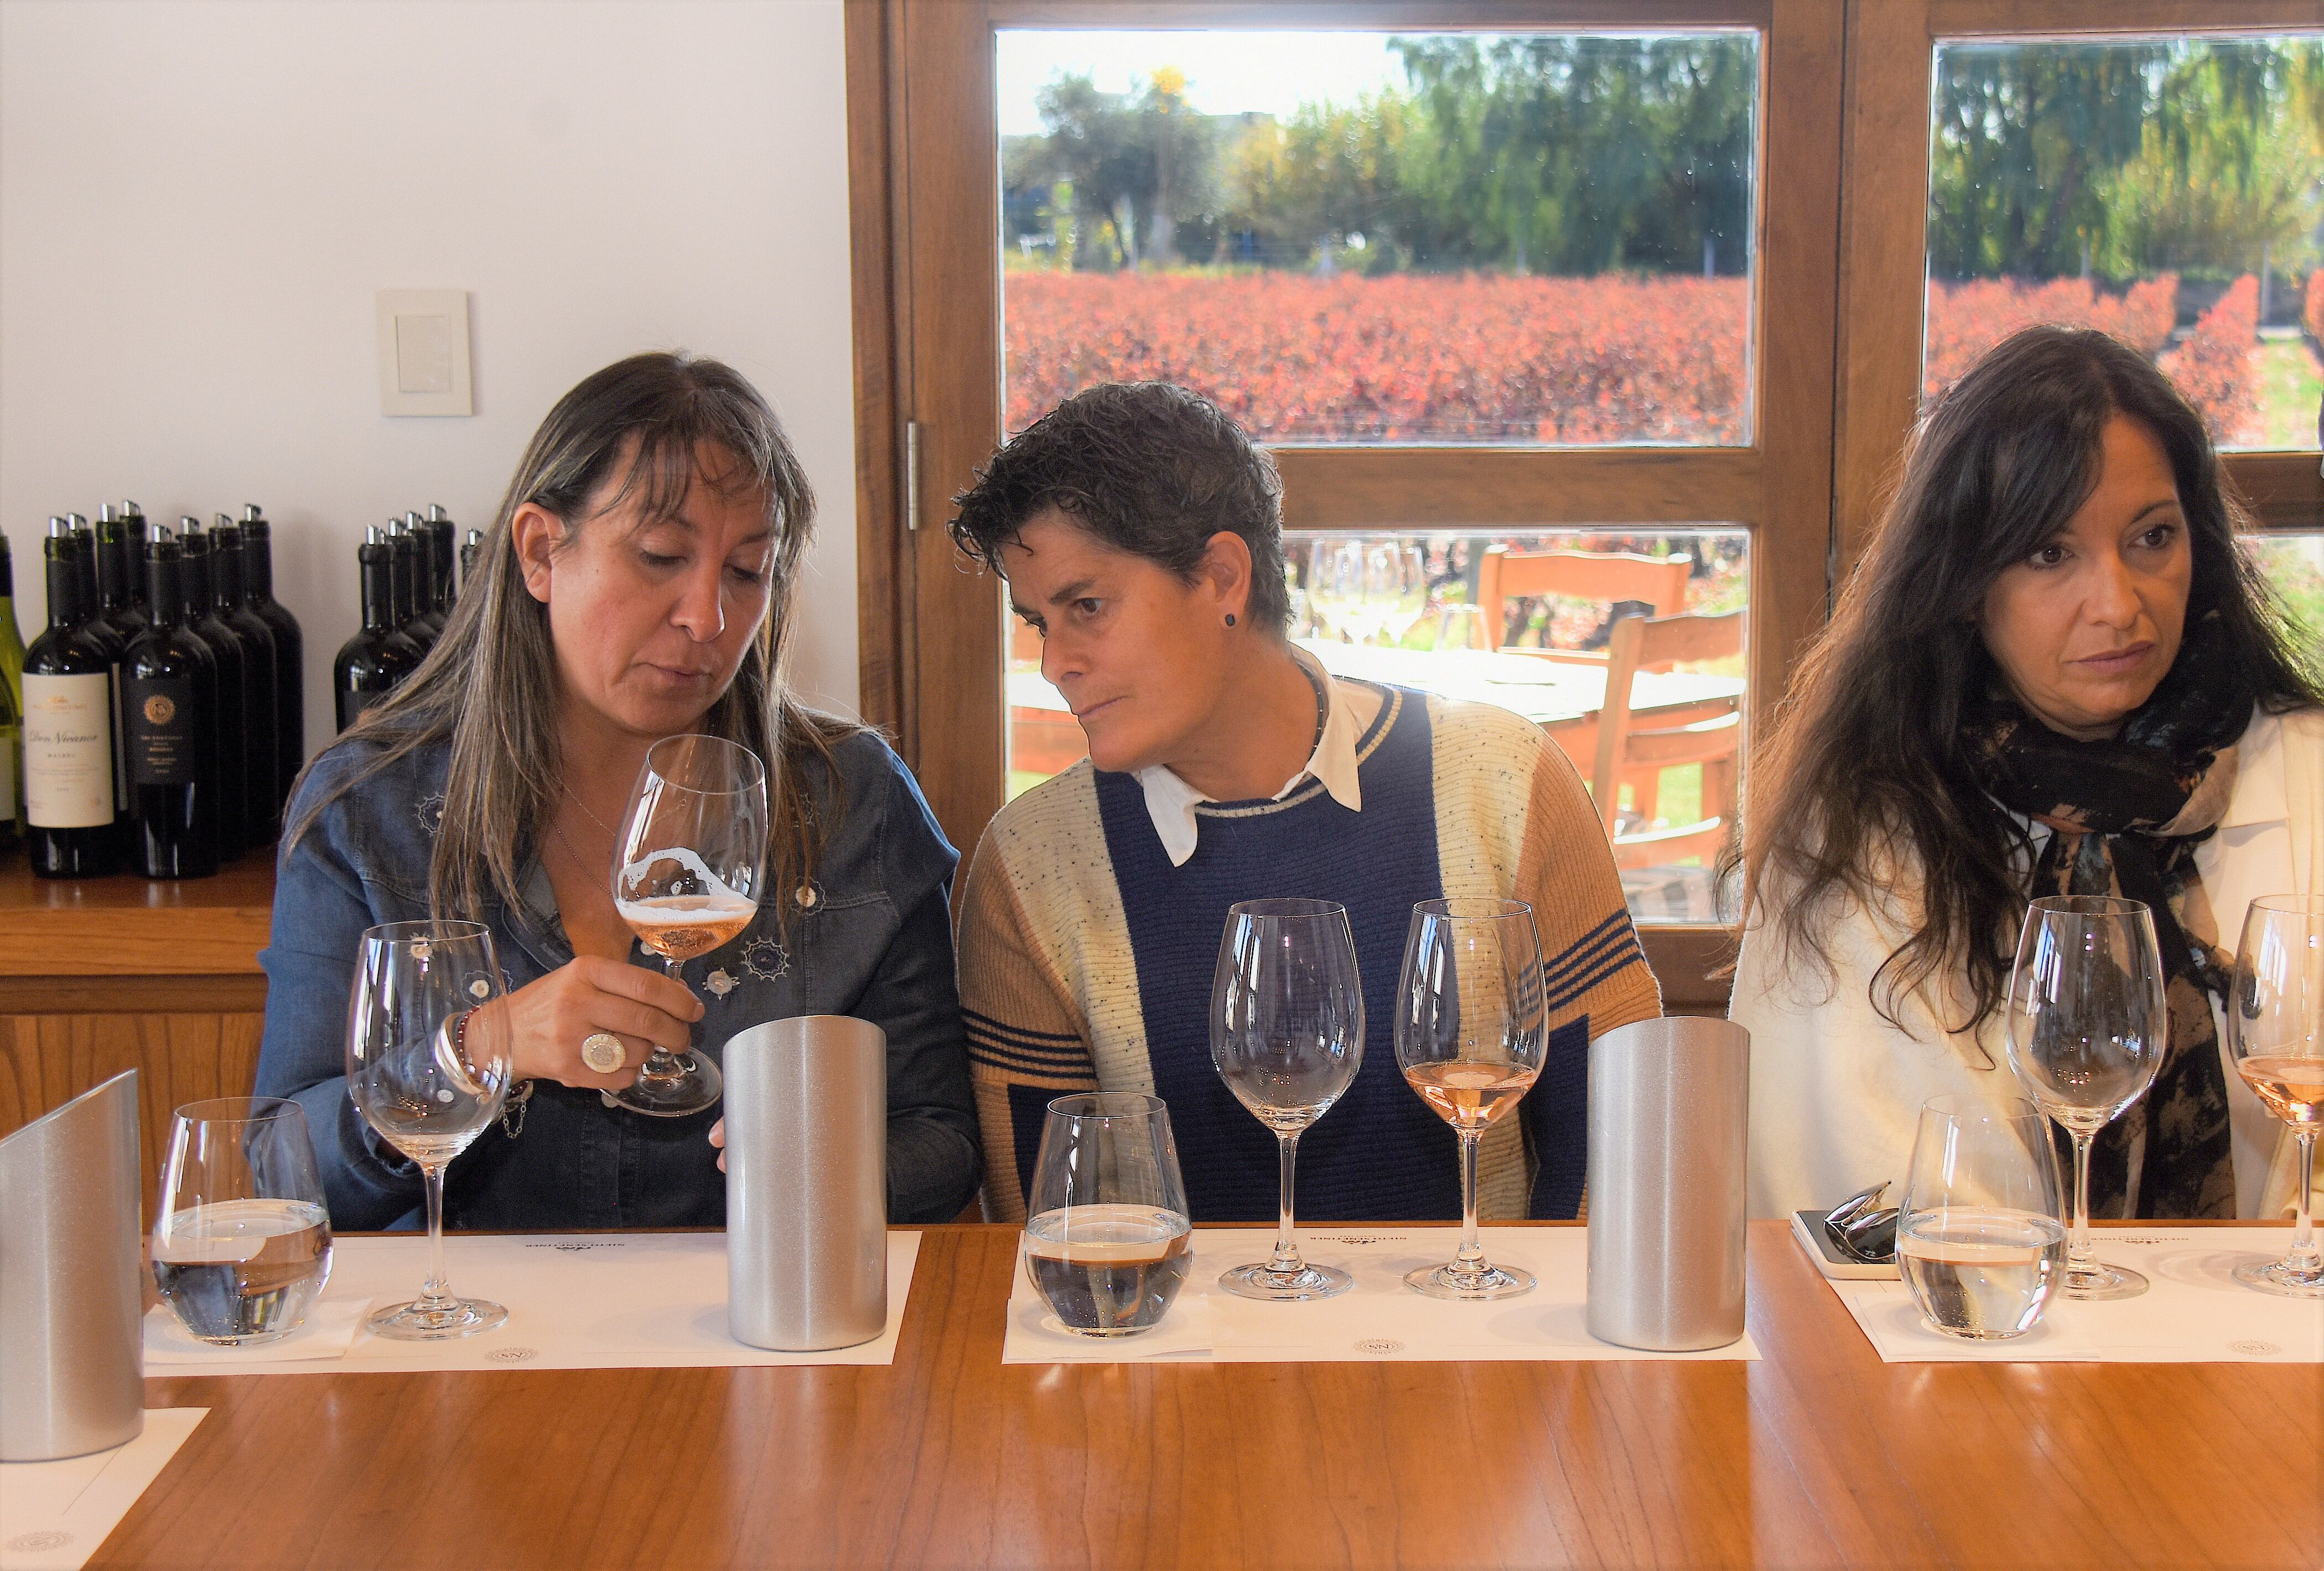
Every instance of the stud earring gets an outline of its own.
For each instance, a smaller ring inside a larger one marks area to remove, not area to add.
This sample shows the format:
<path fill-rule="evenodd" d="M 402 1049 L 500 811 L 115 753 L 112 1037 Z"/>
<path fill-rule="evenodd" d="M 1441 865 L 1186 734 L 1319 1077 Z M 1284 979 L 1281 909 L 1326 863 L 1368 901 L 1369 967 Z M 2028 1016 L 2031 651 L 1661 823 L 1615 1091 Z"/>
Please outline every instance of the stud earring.
<path fill-rule="evenodd" d="M 1237 625 L 1237 619 L 1234 613 L 1228 613 L 1225 617 L 1225 626 L 1231 628 Z"/>

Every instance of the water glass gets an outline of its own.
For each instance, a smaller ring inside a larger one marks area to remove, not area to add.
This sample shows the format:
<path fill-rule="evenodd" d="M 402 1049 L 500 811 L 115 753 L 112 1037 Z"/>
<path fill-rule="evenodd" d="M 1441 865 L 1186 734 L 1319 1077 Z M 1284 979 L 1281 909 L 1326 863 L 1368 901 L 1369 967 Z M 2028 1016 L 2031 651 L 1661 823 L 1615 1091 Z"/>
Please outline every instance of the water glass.
<path fill-rule="evenodd" d="M 1546 1010 L 1541 958 L 1531 905 L 1513 900 L 1462 899 L 1422 902 L 1414 906 L 1397 988 L 1394 1035 L 1397 1061 L 1408 1084 L 1452 1127 L 1459 1140 L 1463 1230 L 1456 1257 L 1443 1265 L 1417 1268 L 1404 1278 L 1408 1286 L 1427 1296 L 1461 1301 L 1523 1295 L 1537 1284 L 1530 1272 L 1489 1263 L 1480 1243 L 1476 1198 L 1479 1150 L 1488 1127 L 1513 1112 L 1541 1070 L 1546 1043 Z"/>
<path fill-rule="evenodd" d="M 1028 1200 L 1023 1247 L 1028 1278 L 1065 1330 L 1094 1337 L 1130 1337 L 1157 1326 L 1180 1290 L 1191 1265 L 1190 1218 L 1167 1108 L 1157 1098 L 1129 1093 L 1084 1093 L 1061 1097 L 1048 1103 Z"/>
<path fill-rule="evenodd" d="M 2282 1296 L 2324 1300 L 2324 1255 L 2313 1238 L 2310 1199 L 2316 1131 L 2324 1122 L 2324 896 L 2284 896 L 2255 898 L 2246 911 L 2227 1012 L 2229 1046 L 2241 1076 L 2272 1114 L 2285 1123 L 2295 1144 L 2295 1226 L 2291 1248 L 2282 1260 L 2237 1266 L 2233 1274 L 2247 1286 Z"/>
<path fill-rule="evenodd" d="M 333 1245 L 318 1164 L 302 1109 L 296 1101 L 270 1098 L 231 1098 L 191 1103 L 176 1109 L 151 1240 L 151 1261 L 157 1288 L 190 1336 L 220 1346 L 246 1346 L 275 1341 L 297 1328 L 328 1279 Z"/>
<path fill-rule="evenodd" d="M 2023 927 L 2006 1007 L 2006 1050 L 2016 1076 L 2038 1107 L 2069 1133 L 2074 1150 L 2073 1217 L 2063 1291 L 2077 1299 L 2120 1299 L 2144 1293 L 2149 1283 L 2137 1272 L 2097 1261 L 2089 1229 L 2089 1166 L 2094 1135 L 2147 1091 L 2163 1062 L 2167 1034 L 2164 975 L 2150 911 L 2143 903 L 2102 896 L 2046 896 L 2032 901 Z"/>
<path fill-rule="evenodd" d="M 499 1115 L 511 1077 L 509 1026 L 502 1003 L 505 988 L 490 932 L 476 923 L 408 922 L 371 927 L 363 933 L 351 994 L 345 1066 L 351 1100 L 371 1129 L 420 1167 L 425 1189 L 430 1267 L 419 1299 L 374 1313 L 368 1323 L 373 1334 L 393 1339 L 432 1340 L 466 1337 L 504 1324 L 507 1310 L 494 1302 L 461 1300 L 450 1292 L 443 1259 L 443 1178 L 446 1168 Z"/>
<path fill-rule="evenodd" d="M 1272 1301 L 1332 1297 L 1353 1286 L 1346 1271 L 1305 1263 L 1296 1246 L 1293 1223 L 1297 1137 L 1342 1096 L 1361 1067 L 1365 1009 L 1351 932 L 1344 905 L 1319 899 L 1271 899 L 1231 905 L 1216 967 L 1210 1024 L 1213 1065 L 1234 1095 L 1278 1140 L 1278 1234 L 1270 1260 L 1236 1267 L 1220 1277 L 1221 1289 L 1239 1296 Z"/>
<path fill-rule="evenodd" d="M 1923 1314 L 1938 1331 L 1969 1339 L 2001 1339 L 2022 1335 L 2037 1323 L 2061 1280 L 2066 1233 L 2059 1218 L 2059 1185 L 2054 1154 L 2041 1111 L 2021 1098 L 1993 1105 L 1973 1096 L 1932 1098 L 1922 1107 L 1898 1220 L 1897 1257 L 1901 1277 Z"/>

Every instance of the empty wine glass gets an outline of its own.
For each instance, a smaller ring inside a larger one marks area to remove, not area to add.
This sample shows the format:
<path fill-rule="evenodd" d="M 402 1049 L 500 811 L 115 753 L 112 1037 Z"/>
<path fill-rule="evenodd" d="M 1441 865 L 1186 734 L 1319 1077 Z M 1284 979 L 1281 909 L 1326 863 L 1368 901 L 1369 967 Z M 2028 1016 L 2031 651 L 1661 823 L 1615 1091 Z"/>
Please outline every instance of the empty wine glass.
<path fill-rule="evenodd" d="M 1361 1065 L 1365 1011 L 1347 910 L 1337 903 L 1309 899 L 1274 899 L 1239 903 L 1231 906 L 1214 976 L 1210 1032 L 1214 1067 L 1239 1100 L 1277 1136 L 1279 1166 L 1278 1234 L 1271 1260 L 1231 1268 L 1219 1279 L 1222 1289 L 1240 1297 L 1280 1300 L 1329 1297 L 1349 1290 L 1353 1281 L 1345 1271 L 1303 1262 L 1293 1231 L 1296 1152 L 1298 1136 L 1344 1094 Z"/>
<path fill-rule="evenodd" d="M 1489 648 L 1483 611 L 1475 604 L 1463 602 L 1445 605 L 1439 613 L 1435 647 L 1438 651 L 1485 650 Z"/>
<path fill-rule="evenodd" d="M 192 1103 L 176 1109 L 152 1236 L 152 1266 L 157 1288 L 189 1334 L 205 1342 L 231 1346 L 269 1343 L 296 1328 L 328 1279 L 333 1245 L 321 1181 L 302 1108 L 296 1101 L 272 1098 L 230 1098 Z"/>
<path fill-rule="evenodd" d="M 1941 1332 L 1970 1339 L 2001 1339 L 2021 1335 L 2036 1324 L 2057 1284 L 2066 1231 L 2060 1220 L 2055 1157 L 2043 1116 L 2032 1102 L 2014 1098 L 1996 1106 L 1969 1096 L 1931 1098 L 1922 1107 L 1898 1218 L 1896 1253 L 1902 1280 L 1926 1319 Z"/>
<path fill-rule="evenodd" d="M 668 976 L 680 980 L 684 963 L 728 943 L 752 923 L 760 902 L 768 843 L 767 782 L 763 764 L 751 749 L 712 735 L 690 734 L 662 739 L 648 752 L 618 835 L 613 891 L 617 911 L 648 949 L 663 957 Z M 681 1116 L 706 1109 L 720 1099 L 724 1081 L 716 1064 L 690 1048 L 675 1053 L 656 1044 L 629 1088 L 603 1095 L 609 1103 L 655 1116 Z"/>
<path fill-rule="evenodd" d="M 1362 553 L 1359 544 L 1326 539 L 1314 542 L 1310 551 L 1308 583 L 1309 605 L 1318 636 L 1362 644 L 1369 633 L 1363 619 Z"/>
<path fill-rule="evenodd" d="M 374 1313 L 368 1326 L 374 1335 L 393 1339 L 430 1340 L 466 1337 L 503 1324 L 507 1311 L 496 1302 L 456 1298 L 450 1291 L 442 1259 L 444 1170 L 498 1116 L 511 1077 L 509 1024 L 501 1007 L 505 987 L 489 930 L 473 922 L 408 922 L 372 927 L 364 932 L 351 993 L 346 1065 L 350 1097 L 357 1111 L 379 1135 L 419 1165 L 424 1177 L 430 1266 L 419 1299 Z"/>
<path fill-rule="evenodd" d="M 2103 896 L 2044 896 L 2032 901 L 2022 930 L 2006 1009 L 2007 1052 L 2014 1070 L 2036 1104 L 2070 1134 L 2074 1151 L 2073 1215 L 2063 1292 L 2078 1299 L 2120 1299 L 2144 1293 L 2149 1283 L 2140 1272 L 2097 1261 L 2089 1227 L 2089 1159 L 2095 1135 L 2145 1093 L 2162 1065 L 2166 1039 L 2165 979 L 2150 911 L 2143 903 Z"/>
<path fill-rule="evenodd" d="M 1463 1228 L 1458 1253 L 1446 1265 L 1417 1268 L 1404 1278 L 1407 1285 L 1429 1297 L 1486 1300 L 1532 1291 L 1537 1282 L 1526 1270 L 1489 1264 L 1480 1243 L 1476 1198 L 1479 1148 L 1488 1126 L 1513 1112 L 1541 1070 L 1546 1039 L 1545 995 L 1532 905 L 1514 900 L 1458 899 L 1422 902 L 1414 906 L 1397 988 L 1394 1035 L 1397 1061 L 1406 1081 L 1459 1136 Z"/>
<path fill-rule="evenodd" d="M 2282 1260 L 2239 1265 L 2232 1274 L 2248 1286 L 2283 1296 L 2324 1300 L 2324 1256 L 2313 1240 L 2310 1198 L 2316 1131 L 2324 1122 L 2324 896 L 2271 896 L 2254 900 L 2246 912 L 2227 1009 L 2229 1043 L 2239 1073 L 2271 1113 L 2286 1124 L 2295 1144 L 2295 1227 L 2290 1250 Z"/>
<path fill-rule="evenodd" d="M 1188 1208 L 1166 1106 L 1159 1098 L 1131 1093 L 1084 1093 L 1060 1097 L 1048 1103 L 1028 1205 L 1023 1249 L 1028 1278 L 1064 1328 L 1102 1338 L 1137 1334 L 1157 1326 L 1179 1291 L 1192 1264 Z"/>
<path fill-rule="evenodd" d="M 1370 547 L 1366 553 L 1366 596 L 1374 607 L 1386 645 L 1398 648 L 1425 611 L 1428 587 L 1425 556 L 1419 548 L 1387 540 Z"/>

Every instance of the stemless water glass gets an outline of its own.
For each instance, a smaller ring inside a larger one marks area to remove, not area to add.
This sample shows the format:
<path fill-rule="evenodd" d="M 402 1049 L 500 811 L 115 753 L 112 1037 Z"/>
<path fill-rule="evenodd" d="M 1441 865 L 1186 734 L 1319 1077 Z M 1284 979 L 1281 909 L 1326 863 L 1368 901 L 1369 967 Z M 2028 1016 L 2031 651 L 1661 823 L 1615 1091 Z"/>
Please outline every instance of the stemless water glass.
<path fill-rule="evenodd" d="M 1370 547 L 1366 555 L 1366 594 L 1374 606 L 1386 645 L 1398 648 L 1425 612 L 1428 587 L 1425 555 L 1419 548 L 1388 540 Z"/>
<path fill-rule="evenodd" d="M 1445 1265 L 1418 1268 L 1406 1276 L 1406 1285 L 1430 1297 L 1455 1300 L 1487 1300 L 1521 1295 L 1537 1285 L 1530 1272 L 1489 1263 L 1480 1243 L 1476 1198 L 1479 1148 L 1488 1126 L 1511 1113 L 1539 1074 L 1545 1048 L 1545 1001 L 1538 941 L 1530 904 L 1512 900 L 1458 899 L 1422 902 L 1414 906 L 1398 984 L 1394 1034 L 1397 1061 L 1408 1084 L 1453 1128 L 1459 1141 L 1462 1208 L 1462 1236 L 1456 1257 Z"/>
<path fill-rule="evenodd" d="M 2058 1282 L 2065 1242 L 2054 1154 L 2042 1114 L 2030 1101 L 2014 1098 L 1997 1105 L 1972 1097 L 1950 1096 L 1931 1098 L 1922 1107 L 1895 1235 L 1900 1275 L 1924 1317 L 1941 1332 L 1969 1339 L 2000 1339 L 2022 1335 L 2038 1321 Z"/>
<path fill-rule="evenodd" d="M 2147 1091 L 2162 1064 L 2167 1033 L 2164 974 L 2149 908 L 2139 902 L 2100 896 L 2047 896 L 2033 900 L 2023 926 L 2006 1005 L 2006 1030 L 2008 1056 L 2019 1079 L 2043 1111 L 2068 1132 L 2074 1150 L 2072 1226 L 2063 1292 L 2078 1299 L 2119 1299 L 2144 1293 L 2149 1285 L 2140 1272 L 2097 1261 L 2089 1227 L 2089 1165 L 2094 1135 Z"/>
<path fill-rule="evenodd" d="M 1179 1291 L 1191 1265 L 1190 1218 L 1167 1108 L 1159 1098 L 1130 1093 L 1082 1093 L 1058 1098 L 1048 1104 L 1028 1205 L 1023 1254 L 1028 1278 L 1065 1329 L 1099 1338 L 1133 1335 L 1157 1326 Z"/>
<path fill-rule="evenodd" d="M 157 1287 L 190 1335 L 206 1342 L 233 1346 L 271 1342 L 297 1328 L 328 1278 L 333 1246 L 318 1169 L 301 1107 L 292 1100 L 269 1098 L 232 1098 L 191 1103 L 176 1109 L 152 1236 L 152 1267 Z"/>
<path fill-rule="evenodd" d="M 668 976 L 680 980 L 684 963 L 728 943 L 748 927 L 759 908 L 768 843 L 768 796 L 765 767 L 748 748 L 709 735 L 690 734 L 663 739 L 647 755 L 617 839 L 613 892 L 618 912 L 648 949 L 663 957 Z M 656 1116 L 681 1116 L 706 1109 L 720 1098 L 724 1081 L 716 1064 L 690 1048 L 676 1053 L 656 1044 L 630 1088 L 603 1094 L 607 1103 Z"/>
<path fill-rule="evenodd" d="M 2291 1250 L 2281 1261 L 2248 1263 L 2234 1270 L 2236 1279 L 2262 1291 L 2290 1297 L 2324 1299 L 2324 1258 L 2313 1238 L 2310 1201 L 2316 1131 L 2324 1122 L 2324 896 L 2271 896 L 2254 900 L 2246 912 L 2227 1011 L 2229 1043 L 2239 1072 L 2271 1113 L 2286 1123 L 2295 1143 L 2295 1226 Z"/>
<path fill-rule="evenodd" d="M 1276 1300 L 1328 1298 L 1349 1290 L 1353 1281 L 1344 1270 L 1305 1263 L 1296 1246 L 1294 1227 L 1296 1146 L 1301 1133 L 1331 1108 L 1355 1079 L 1363 1055 L 1364 1007 L 1351 932 L 1343 905 L 1314 899 L 1274 899 L 1238 903 L 1230 908 L 1214 977 L 1210 1030 L 1214 1067 L 1233 1093 L 1279 1140 L 1278 1234 L 1271 1260 L 1234 1267 L 1219 1278 L 1222 1289 L 1241 1297 Z"/>
<path fill-rule="evenodd" d="M 461 1300 L 451 1293 L 443 1264 L 443 1178 L 446 1168 L 499 1114 L 510 1079 L 509 1034 L 504 1010 L 493 1006 L 505 991 L 490 931 L 476 923 L 409 922 L 371 927 L 363 935 L 351 995 L 346 1065 L 350 1096 L 357 1111 L 378 1135 L 420 1167 L 425 1183 L 430 1268 L 418 1300 L 374 1313 L 368 1324 L 373 1334 L 394 1339 L 431 1340 L 464 1337 L 503 1324 L 507 1311 L 495 1302 Z"/>

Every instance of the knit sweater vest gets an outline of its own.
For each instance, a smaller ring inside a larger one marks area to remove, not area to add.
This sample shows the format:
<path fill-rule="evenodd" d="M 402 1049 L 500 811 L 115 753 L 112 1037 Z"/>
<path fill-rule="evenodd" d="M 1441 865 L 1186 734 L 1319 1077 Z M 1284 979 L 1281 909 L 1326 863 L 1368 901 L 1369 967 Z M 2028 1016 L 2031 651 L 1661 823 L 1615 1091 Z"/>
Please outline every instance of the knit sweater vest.
<path fill-rule="evenodd" d="M 1145 1090 L 1167 1103 L 1192 1215 L 1198 1221 L 1271 1221 L 1277 1213 L 1277 1142 L 1217 1076 L 1208 1047 L 1211 989 L 1229 905 L 1243 899 L 1310 896 L 1347 906 L 1366 1006 L 1365 1060 L 1346 1094 L 1299 1138 L 1296 1199 L 1304 1218 L 1377 1221 L 1458 1218 L 1461 1203 L 1455 1136 L 1404 1082 L 1394 1058 L 1393 1001 L 1413 905 L 1439 897 L 1517 897 L 1534 903 L 1550 1004 L 1545 1066 L 1512 1120 L 1488 1135 L 1480 1182 L 1487 1216 L 1573 1217 L 1580 1207 L 1586 1159 L 1587 1043 L 1591 1035 L 1660 1011 L 1602 831 L 1573 768 L 1535 727 L 1502 711 L 1386 688 L 1379 713 L 1357 745 L 1362 811 L 1349 811 L 1311 778 L 1280 800 L 1200 805 L 1196 851 L 1181 868 L 1169 864 L 1136 778 L 1081 765 L 1011 803 L 986 831 L 964 892 L 961 951 L 963 999 L 986 1149 L 988 1215 L 1021 1217 L 1048 1099 L 1071 1089 Z"/>

